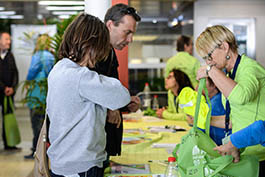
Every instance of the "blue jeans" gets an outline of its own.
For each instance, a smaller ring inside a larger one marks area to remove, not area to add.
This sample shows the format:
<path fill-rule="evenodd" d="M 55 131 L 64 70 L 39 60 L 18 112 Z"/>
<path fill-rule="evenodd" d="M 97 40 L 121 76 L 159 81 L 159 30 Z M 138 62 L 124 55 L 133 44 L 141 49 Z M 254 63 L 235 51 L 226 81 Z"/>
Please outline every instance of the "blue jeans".
<path fill-rule="evenodd" d="M 31 124 L 33 132 L 32 148 L 32 152 L 35 152 L 36 150 L 36 148 L 40 132 L 45 118 L 45 114 L 41 113 L 42 112 L 38 109 L 30 109 L 30 114 Z"/>
<path fill-rule="evenodd" d="M 88 171 L 80 173 L 78 173 L 79 177 L 102 177 L 104 176 L 104 172 L 103 168 L 100 168 L 96 166 L 93 167 L 88 170 Z M 50 173 L 51 177 L 63 177 L 65 176 L 59 175 L 57 175 L 52 172 Z"/>

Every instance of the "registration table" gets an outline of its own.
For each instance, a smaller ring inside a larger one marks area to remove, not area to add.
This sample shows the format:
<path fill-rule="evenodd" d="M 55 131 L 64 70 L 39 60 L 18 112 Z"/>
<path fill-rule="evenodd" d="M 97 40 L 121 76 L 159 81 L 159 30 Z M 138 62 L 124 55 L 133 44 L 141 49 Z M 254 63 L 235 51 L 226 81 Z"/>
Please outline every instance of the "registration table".
<path fill-rule="evenodd" d="M 179 127 L 188 130 L 192 127 L 189 127 L 186 121 L 171 121 L 149 116 L 143 116 L 139 113 L 131 113 L 133 114 L 124 115 L 124 129 L 122 151 L 121 156 L 111 156 L 110 160 L 116 163 L 125 164 L 148 164 L 150 169 L 150 175 L 145 176 L 151 176 L 151 174 L 163 174 L 165 170 L 167 158 L 172 155 L 172 151 L 175 145 L 181 141 L 181 137 L 187 133 L 187 131 L 178 131 Z M 121 176 L 130 176 L 130 174 L 124 174 Z M 116 176 L 108 174 L 105 176 Z M 140 175 L 133 175 L 136 176 L 142 176 Z M 173 132 L 175 129 L 178 130 Z"/>

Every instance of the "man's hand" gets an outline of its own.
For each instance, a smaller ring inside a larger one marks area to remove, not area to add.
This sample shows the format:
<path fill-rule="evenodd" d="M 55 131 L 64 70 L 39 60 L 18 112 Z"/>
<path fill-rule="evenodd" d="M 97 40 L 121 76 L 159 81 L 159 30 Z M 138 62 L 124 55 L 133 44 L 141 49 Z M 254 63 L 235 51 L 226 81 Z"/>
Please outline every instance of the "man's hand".
<path fill-rule="evenodd" d="M 234 159 L 234 163 L 235 163 L 239 162 L 240 158 L 240 154 L 238 149 L 233 145 L 231 141 L 230 140 L 227 144 L 215 147 L 214 150 L 217 150 L 219 154 L 223 155 L 221 156 L 228 155 L 232 155 Z"/>
<path fill-rule="evenodd" d="M 118 110 L 113 110 L 115 111 L 109 110 L 107 112 L 107 121 L 112 124 L 117 124 L 117 128 L 119 128 L 122 120 L 121 121 L 120 111 Z"/>
<path fill-rule="evenodd" d="M 10 96 L 14 93 L 14 89 L 11 87 L 5 87 L 5 88 L 4 92 L 6 96 Z"/>
<path fill-rule="evenodd" d="M 131 101 L 128 105 L 127 108 L 128 108 L 130 112 L 135 112 L 139 109 L 140 105 L 140 98 L 137 96 L 131 96 Z"/>
<path fill-rule="evenodd" d="M 159 118 L 163 118 L 162 113 L 163 115 L 163 111 L 167 108 L 164 107 L 163 108 L 157 109 L 156 114 Z"/>

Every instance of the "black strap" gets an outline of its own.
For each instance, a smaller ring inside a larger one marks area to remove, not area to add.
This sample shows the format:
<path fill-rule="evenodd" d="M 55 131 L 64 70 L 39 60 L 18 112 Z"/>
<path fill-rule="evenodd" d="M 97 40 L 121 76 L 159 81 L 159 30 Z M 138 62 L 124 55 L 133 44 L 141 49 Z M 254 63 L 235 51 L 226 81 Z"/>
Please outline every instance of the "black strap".
<path fill-rule="evenodd" d="M 176 113 L 180 113 L 178 111 L 179 104 L 179 100 L 176 101 L 177 98 L 174 94 L 174 102 L 176 109 Z"/>
<path fill-rule="evenodd" d="M 111 56 L 108 70 L 107 74 L 109 77 L 112 72 L 112 66 L 114 53 L 114 49 L 112 47 L 111 52 Z"/>
<path fill-rule="evenodd" d="M 230 108 L 230 104 L 228 99 L 226 97 L 226 107 L 225 122 L 225 132 L 228 133 L 229 129 L 230 111 L 231 112 Z M 241 56 L 239 55 L 238 55 L 235 65 L 233 69 L 232 75 L 230 72 L 228 73 L 229 77 L 233 80 L 235 79 L 237 69 L 239 64 L 241 60 Z"/>
<path fill-rule="evenodd" d="M 50 122 L 47 112 L 47 111 L 46 109 L 45 116 L 45 122 L 43 123 L 46 123 L 46 130 L 47 132 L 46 137 L 47 135 L 46 139 L 47 137 L 47 142 L 50 143 L 49 138 L 49 134 Z"/>

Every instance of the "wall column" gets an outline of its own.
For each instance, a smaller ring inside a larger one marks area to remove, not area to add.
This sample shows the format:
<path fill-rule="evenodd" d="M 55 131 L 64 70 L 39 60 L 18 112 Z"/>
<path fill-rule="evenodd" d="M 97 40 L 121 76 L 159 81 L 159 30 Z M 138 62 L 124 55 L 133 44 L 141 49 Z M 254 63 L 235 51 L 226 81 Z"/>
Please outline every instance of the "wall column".
<path fill-rule="evenodd" d="M 104 17 L 106 12 L 111 6 L 111 0 L 85 0 L 85 12 L 92 15 L 99 17 L 102 21 L 104 21 Z"/>

